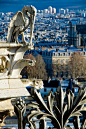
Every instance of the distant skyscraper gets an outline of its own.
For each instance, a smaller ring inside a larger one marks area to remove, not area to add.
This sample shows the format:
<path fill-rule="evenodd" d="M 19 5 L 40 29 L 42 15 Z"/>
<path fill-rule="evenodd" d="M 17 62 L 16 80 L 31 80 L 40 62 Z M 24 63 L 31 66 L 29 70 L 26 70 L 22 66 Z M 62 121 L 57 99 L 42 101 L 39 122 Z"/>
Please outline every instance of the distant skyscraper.
<path fill-rule="evenodd" d="M 84 19 L 86 17 L 86 13 L 84 13 Z"/>
<path fill-rule="evenodd" d="M 43 13 L 43 10 L 40 10 L 41 13 Z"/>
<path fill-rule="evenodd" d="M 37 9 L 38 13 L 42 12 L 39 10 L 38 10 Z"/>
<path fill-rule="evenodd" d="M 48 9 L 44 9 L 43 12 L 44 13 L 48 13 Z"/>
<path fill-rule="evenodd" d="M 59 8 L 59 13 L 61 14 L 65 14 L 65 10 L 61 8 L 60 10 Z"/>
<path fill-rule="evenodd" d="M 52 13 L 56 14 L 56 8 L 52 8 Z"/>
<path fill-rule="evenodd" d="M 66 13 L 70 12 L 69 11 L 69 9 L 66 9 Z"/>
<path fill-rule="evenodd" d="M 52 14 L 52 7 L 50 5 L 48 8 L 50 14 Z"/>

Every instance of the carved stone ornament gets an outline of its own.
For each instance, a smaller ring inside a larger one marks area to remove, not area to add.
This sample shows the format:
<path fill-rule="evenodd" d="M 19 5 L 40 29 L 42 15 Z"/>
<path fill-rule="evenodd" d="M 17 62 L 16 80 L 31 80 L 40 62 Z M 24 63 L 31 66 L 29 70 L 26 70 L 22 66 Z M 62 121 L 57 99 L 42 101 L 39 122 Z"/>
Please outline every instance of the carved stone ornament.
<path fill-rule="evenodd" d="M 32 129 L 36 129 L 36 125 L 34 121 L 33 123 L 33 118 L 36 117 L 40 122 L 39 129 L 45 129 L 45 118 L 49 118 L 50 119 L 53 126 L 53 128 L 48 128 L 51 129 L 73 129 L 69 126 L 66 126 L 69 120 L 69 118 L 74 117 L 73 122 L 73 126 L 74 124 L 75 129 L 80 129 L 80 121 L 79 116 L 81 116 L 83 115 L 82 112 L 86 111 L 86 107 L 83 105 L 86 104 L 86 88 L 82 89 L 80 89 L 78 94 L 76 98 L 74 96 L 73 92 L 70 90 L 66 91 L 68 92 L 63 92 L 62 87 L 58 87 L 57 91 L 53 96 L 52 91 L 49 92 L 47 98 L 47 102 L 46 104 L 42 97 L 40 93 L 35 89 L 31 89 L 31 95 L 36 102 L 30 102 L 28 105 L 29 108 L 31 108 L 30 114 L 29 112 L 25 117 L 23 121 L 24 125 L 24 129 L 27 122 L 28 124 L 29 122 L 29 128 Z M 84 118 L 81 125 L 81 128 L 84 129 L 86 128 L 86 121 Z"/>
<path fill-rule="evenodd" d="M 21 97 L 28 96 L 30 95 L 26 89 L 27 86 L 31 86 L 34 87 L 38 89 L 40 89 L 39 83 L 43 81 L 39 79 L 38 80 L 34 79 L 30 79 L 23 80 L 20 74 L 22 69 L 26 66 L 31 65 L 29 66 L 34 66 L 36 61 L 34 60 L 29 59 L 25 59 L 23 58 L 24 54 L 27 50 L 33 50 L 34 43 L 33 45 L 32 43 L 32 39 L 34 27 L 36 12 L 36 8 L 33 6 L 32 5 L 30 6 L 26 5 L 28 6 L 24 6 L 21 12 L 19 11 L 14 15 L 9 24 L 7 39 L 7 42 L 0 43 L 0 99 L 5 99 L 17 97 Z M 30 24 L 30 42 L 26 43 L 26 42 L 24 39 L 24 32 L 28 27 Z M 22 34 L 22 43 L 19 43 L 18 40 L 18 35 L 21 34 Z M 43 83 L 41 83 L 41 88 L 43 87 Z M 38 86 L 37 84 L 38 82 Z"/>
<path fill-rule="evenodd" d="M 11 20 L 10 24 L 9 25 L 7 39 L 8 44 L 9 42 L 12 43 L 12 42 L 19 43 L 18 39 L 18 35 L 21 34 L 22 36 L 22 43 L 23 43 L 27 44 L 24 38 L 24 32 L 30 25 L 30 44 L 32 44 L 32 40 L 34 25 L 36 13 L 37 11 L 35 7 L 31 5 L 32 6 L 27 6 L 29 5 L 25 6 L 24 6 L 22 10 L 23 11 L 18 11 L 13 17 Z"/>
<path fill-rule="evenodd" d="M 41 83 L 41 87 L 39 85 L 42 80 L 38 79 L 39 80 L 33 79 L 25 79 L 23 80 L 20 74 L 21 70 L 26 66 L 31 65 L 29 66 L 34 66 L 36 61 L 34 60 L 29 59 L 25 59 L 23 58 L 24 54 L 27 50 L 33 50 L 34 46 L 34 44 L 32 44 L 32 39 L 34 27 L 36 13 L 36 9 L 35 7 L 31 5 L 32 6 L 24 6 L 21 12 L 19 11 L 14 15 L 9 24 L 8 32 L 7 37 L 7 42 L 0 42 L 0 106 L 0 111 L 2 115 L 2 112 L 4 117 L 0 117 L 1 118 L 1 122 L 3 122 L 3 120 L 12 109 L 13 111 L 13 107 L 11 104 L 11 107 L 9 102 L 9 108 L 6 109 L 7 105 L 6 106 L 6 102 L 8 102 L 8 99 L 21 97 L 28 96 L 30 95 L 26 88 L 27 87 L 29 86 L 34 87 L 38 89 L 42 88 L 43 87 L 43 83 Z M 27 44 L 24 38 L 24 32 L 28 27 L 30 24 L 30 40 Z M 18 35 L 21 34 L 22 36 L 22 42 L 19 43 L 18 39 Z M 2 105 L 3 109 L 1 107 Z M 29 11 L 29 15 L 28 13 Z M 7 101 L 4 101 L 5 100 Z"/>
<path fill-rule="evenodd" d="M 14 110 L 17 116 L 18 120 L 18 129 L 23 129 L 23 117 L 26 110 L 26 105 L 22 99 L 20 98 L 21 99 L 17 100 L 15 105 L 14 106 Z"/>

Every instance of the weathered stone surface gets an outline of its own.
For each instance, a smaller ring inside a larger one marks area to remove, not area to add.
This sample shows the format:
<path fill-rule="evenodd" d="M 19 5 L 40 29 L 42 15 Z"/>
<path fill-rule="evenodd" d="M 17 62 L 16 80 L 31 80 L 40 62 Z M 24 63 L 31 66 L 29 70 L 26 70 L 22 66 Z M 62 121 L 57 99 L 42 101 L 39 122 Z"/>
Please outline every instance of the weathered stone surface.
<path fill-rule="evenodd" d="M 0 79 L 0 89 L 8 89 L 9 87 L 8 79 Z"/>
<path fill-rule="evenodd" d="M 20 89 L 16 88 L 18 89 L 6 89 L 0 90 L 0 99 L 4 99 L 13 98 L 21 97 L 28 96 L 30 95 L 28 91 L 27 92 L 26 88 L 18 88 Z"/>
<path fill-rule="evenodd" d="M 43 88 L 43 83 L 41 79 L 17 79 L 13 78 L 15 79 L 11 78 L 13 79 L 0 79 L 0 99 L 6 98 L 10 98 L 24 96 L 29 96 L 29 93 L 26 89 L 26 87 L 30 86 L 31 87 L 35 87 L 33 88 L 39 89 Z"/>
<path fill-rule="evenodd" d="M 32 45 L 32 38 L 34 26 L 34 24 L 36 13 L 36 8 L 33 6 L 32 5 L 30 6 L 26 5 L 28 6 L 24 6 L 21 12 L 19 11 L 13 16 L 11 20 L 9 25 L 7 38 L 7 42 L 14 42 L 19 43 L 18 39 L 18 35 L 21 34 L 22 36 L 22 43 L 23 41 L 26 45 L 26 42 L 24 36 L 24 32 L 30 25 L 30 42 Z M 27 12 L 29 12 L 29 16 L 28 13 Z"/>
<path fill-rule="evenodd" d="M 43 81 L 40 79 L 21 79 L 21 80 L 25 87 L 29 86 L 32 87 L 36 88 L 37 89 L 42 89 L 43 87 Z"/>
<path fill-rule="evenodd" d="M 26 96 L 30 96 L 29 92 L 27 91 L 26 86 L 29 86 L 30 82 L 30 81 L 31 81 L 31 84 L 34 88 L 35 87 L 35 83 L 31 80 L 30 80 L 29 79 L 29 83 L 25 84 L 19 79 L 21 78 L 20 73 L 23 68 L 28 65 L 33 66 L 35 65 L 35 60 L 25 59 L 23 59 L 24 54 L 28 49 L 31 50 L 34 48 L 32 42 L 32 40 L 34 25 L 36 13 L 36 8 L 33 6 L 24 6 L 22 10 L 22 12 L 18 11 L 11 20 L 10 24 L 9 25 L 7 39 L 7 43 L 5 42 L 0 42 L 0 111 L 2 110 L 0 117 L 0 126 L 2 126 L 3 121 L 9 114 L 10 116 L 9 109 L 12 109 L 12 106 L 10 100 L 6 100 L 4 99 L 15 98 Z M 28 27 L 30 24 L 30 42 L 28 43 L 25 41 L 24 36 L 24 32 Z M 18 42 L 18 35 L 21 34 L 22 36 L 22 44 Z M 36 83 L 36 87 L 40 85 Z M 26 13 L 29 12 L 29 15 Z"/>
<path fill-rule="evenodd" d="M 4 121 L 4 120 L 7 116 L 11 116 L 10 117 L 14 115 L 15 115 L 14 108 L 12 104 L 11 103 L 11 99 L 6 100 L 0 101 L 0 127 L 5 126 Z"/>
<path fill-rule="evenodd" d="M 28 86 L 33 87 L 37 89 L 42 89 L 43 87 L 43 81 L 40 79 L 23 79 L 11 78 L 13 79 L 9 78 L 11 79 L 0 79 L 0 90 L 5 89 L 16 89 L 23 88 Z"/>
<path fill-rule="evenodd" d="M 20 75 L 21 70 L 26 66 L 29 65 L 33 65 L 31 66 L 35 65 L 35 60 L 33 60 L 27 59 L 29 60 L 23 59 L 24 54 L 28 49 L 31 50 L 33 49 L 33 43 L 31 46 L 30 44 L 26 45 L 22 44 L 10 43 L 0 43 L 1 47 L 0 45 L 0 65 L 2 65 L 4 70 L 2 70 L 4 71 L 0 73 L 0 78 L 21 78 Z"/>
<path fill-rule="evenodd" d="M 5 89 L 18 89 L 23 87 L 24 89 L 24 86 L 20 79 L 0 79 L 0 90 Z"/>
<path fill-rule="evenodd" d="M 13 110 L 14 108 L 12 104 L 11 103 L 11 99 L 7 99 L 7 100 L 0 101 L 0 112 L 6 110 Z"/>
<path fill-rule="evenodd" d="M 37 11 L 35 7 L 31 5 L 32 6 L 27 6 L 29 5 L 25 6 L 24 6 L 21 12 L 19 11 L 14 15 L 9 24 L 7 38 L 7 42 L 1 42 L 0 45 L 0 72 L 1 70 L 0 77 L 1 79 L 4 78 L 4 79 L 8 78 L 8 82 L 1 80 L 1 85 L 2 83 L 3 85 L 3 87 L 8 88 L 9 77 L 10 78 L 21 78 L 20 75 L 21 70 L 26 66 L 29 65 L 34 66 L 35 64 L 35 60 L 25 59 L 23 59 L 24 54 L 28 49 L 31 50 L 33 49 L 32 39 L 34 27 L 36 13 Z M 30 24 L 30 42 L 27 43 L 24 38 L 24 32 L 29 26 Z M 22 43 L 19 43 L 18 39 L 18 35 L 21 34 L 22 36 Z M 28 14 L 27 12 L 29 12 L 29 16 Z M 6 84 L 7 83 L 7 87 Z"/>

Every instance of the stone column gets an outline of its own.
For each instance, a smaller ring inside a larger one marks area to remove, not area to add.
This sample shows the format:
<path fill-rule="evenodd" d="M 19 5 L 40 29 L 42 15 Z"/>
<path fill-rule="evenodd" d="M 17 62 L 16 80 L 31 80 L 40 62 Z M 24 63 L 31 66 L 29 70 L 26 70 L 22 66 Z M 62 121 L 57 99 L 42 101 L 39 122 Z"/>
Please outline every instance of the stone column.
<path fill-rule="evenodd" d="M 21 99 L 17 100 L 15 105 L 14 106 L 14 110 L 17 116 L 18 122 L 18 129 L 23 129 L 23 117 L 26 110 L 26 105 L 22 99 L 20 98 Z"/>

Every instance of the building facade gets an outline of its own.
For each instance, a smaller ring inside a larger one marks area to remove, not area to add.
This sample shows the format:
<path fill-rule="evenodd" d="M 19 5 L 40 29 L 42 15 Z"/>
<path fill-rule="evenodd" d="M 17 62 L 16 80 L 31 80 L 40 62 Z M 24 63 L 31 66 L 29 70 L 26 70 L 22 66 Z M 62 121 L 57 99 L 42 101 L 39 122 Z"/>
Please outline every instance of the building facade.
<path fill-rule="evenodd" d="M 44 47 L 44 49 L 40 49 L 42 48 L 28 52 L 33 55 L 35 57 L 39 54 L 41 55 L 44 61 L 46 66 L 46 70 L 48 75 L 48 77 L 56 79 L 63 78 L 70 78 L 70 76 L 68 70 L 68 65 L 67 67 L 69 60 L 70 62 L 70 59 L 71 55 L 75 52 L 80 51 L 81 55 L 83 55 L 84 60 L 86 60 L 86 49 L 84 48 L 82 48 L 78 49 L 78 48 L 73 46 L 67 47 L 63 46 L 65 47 L 57 46 L 53 46 L 52 48 L 48 47 Z M 57 64 L 59 64 L 60 69 L 60 71 L 58 67 L 57 69 L 59 70 L 54 70 L 54 67 L 53 66 Z"/>
<path fill-rule="evenodd" d="M 72 22 L 69 22 L 68 31 L 68 43 L 69 45 L 80 46 L 86 46 L 86 25 L 78 25 L 74 24 L 73 26 Z"/>
<path fill-rule="evenodd" d="M 58 78 L 62 77 L 66 78 L 70 77 L 69 76 L 67 69 L 68 66 L 66 65 L 69 61 L 70 60 L 70 56 L 71 56 L 73 52 L 80 51 L 86 61 L 86 49 L 79 49 L 75 47 L 68 47 L 70 48 L 65 47 L 59 48 L 60 47 L 56 48 L 52 49 L 54 50 L 47 49 L 43 51 L 42 52 L 42 56 L 44 61 L 46 65 L 46 69 L 48 74 L 48 77 L 55 78 L 55 79 Z M 55 64 L 60 64 L 60 73 L 55 71 L 53 73 L 53 65 Z M 64 70 L 63 66 L 64 68 L 65 66 L 65 72 Z"/>

